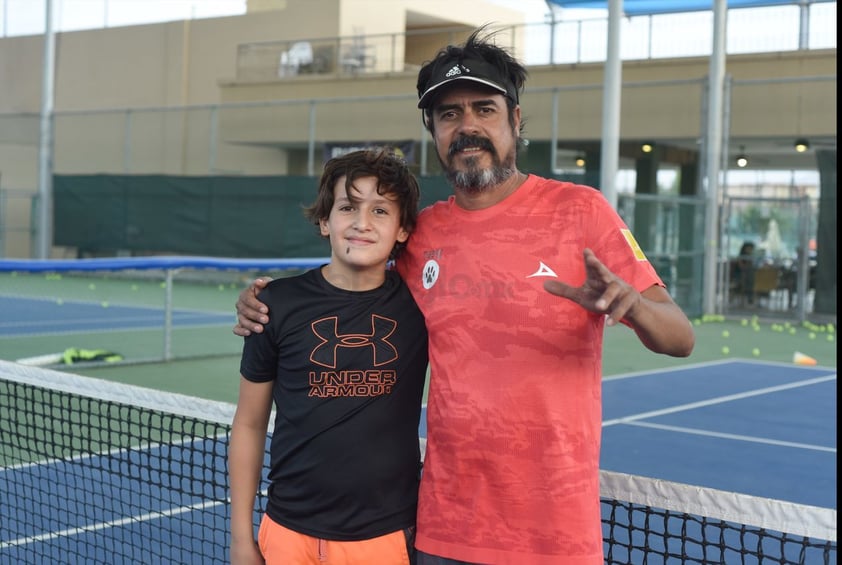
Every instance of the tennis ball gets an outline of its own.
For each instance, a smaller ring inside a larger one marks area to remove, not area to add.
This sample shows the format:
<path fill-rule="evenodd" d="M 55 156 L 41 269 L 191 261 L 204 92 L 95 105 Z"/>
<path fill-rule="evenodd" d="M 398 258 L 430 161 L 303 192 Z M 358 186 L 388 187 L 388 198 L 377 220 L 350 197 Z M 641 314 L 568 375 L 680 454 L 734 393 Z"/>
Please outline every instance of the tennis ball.
<path fill-rule="evenodd" d="M 830 334 L 828 335 L 827 336 L 827 341 L 830 342 L 834 342 L 835 340 L 834 336 Z"/>
<path fill-rule="evenodd" d="M 792 335 L 794 335 L 796 334 L 796 330 L 794 327 L 789 329 L 789 333 Z"/>
<path fill-rule="evenodd" d="M 220 291 L 224 291 L 225 289 L 225 285 L 223 284 L 219 284 L 218 286 L 218 290 Z"/>
<path fill-rule="evenodd" d="M 96 285 L 94 283 L 90 283 L 88 286 L 89 290 L 94 290 L 96 289 Z"/>
<path fill-rule="evenodd" d="M 131 290 L 133 291 L 137 291 L 138 289 L 138 285 L 136 284 L 132 284 L 131 286 Z"/>
<path fill-rule="evenodd" d="M 741 325 L 743 326 L 747 326 L 749 322 L 748 321 L 748 320 L 744 318 L 744 319 L 741 320 Z"/>
<path fill-rule="evenodd" d="M 725 346 L 723 347 L 722 348 L 722 353 L 723 355 L 727 355 L 731 352 L 730 351 L 729 347 Z"/>
<path fill-rule="evenodd" d="M 728 338 L 730 336 L 730 332 L 728 330 L 724 330 L 722 333 L 722 337 L 724 338 Z"/>
<path fill-rule="evenodd" d="M 809 339 L 811 339 L 811 340 L 816 338 L 816 334 L 814 332 L 810 332 L 808 335 Z"/>
<path fill-rule="evenodd" d="M 753 356 L 758 357 L 759 357 L 760 353 L 760 352 L 759 348 L 754 348 L 752 351 Z"/>
<path fill-rule="evenodd" d="M 109 305 L 108 301 L 103 301 L 102 300 L 101 305 L 103 308 L 107 308 Z"/>
<path fill-rule="evenodd" d="M 55 300 L 56 304 L 60 306 L 63 305 L 63 299 L 59 298 Z"/>

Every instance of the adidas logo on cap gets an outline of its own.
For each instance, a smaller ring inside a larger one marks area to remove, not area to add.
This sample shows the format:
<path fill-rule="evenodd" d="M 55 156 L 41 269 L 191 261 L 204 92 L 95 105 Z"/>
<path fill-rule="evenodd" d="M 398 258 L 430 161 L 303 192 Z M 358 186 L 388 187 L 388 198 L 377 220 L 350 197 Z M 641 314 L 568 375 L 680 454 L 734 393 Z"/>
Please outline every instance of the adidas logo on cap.
<path fill-rule="evenodd" d="M 459 65 L 455 65 L 446 73 L 445 78 L 449 78 L 458 75 L 462 75 Z"/>
<path fill-rule="evenodd" d="M 446 84 L 457 80 L 461 81 L 466 80 L 488 87 L 511 99 L 514 103 L 518 103 L 518 93 L 511 79 L 507 76 L 505 68 L 498 68 L 493 64 L 480 59 L 471 59 L 461 62 L 448 57 L 433 64 L 429 72 L 418 78 L 424 78 L 425 84 L 418 85 L 419 95 L 418 108 L 429 108 L 434 99 L 433 93 Z"/>

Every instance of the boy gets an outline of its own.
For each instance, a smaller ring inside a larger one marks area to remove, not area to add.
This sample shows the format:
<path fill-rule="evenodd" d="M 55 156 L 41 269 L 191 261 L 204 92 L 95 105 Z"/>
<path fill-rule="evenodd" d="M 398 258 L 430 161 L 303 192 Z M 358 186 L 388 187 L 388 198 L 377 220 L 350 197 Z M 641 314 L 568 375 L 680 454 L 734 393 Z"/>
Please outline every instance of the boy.
<path fill-rule="evenodd" d="M 402 160 L 386 150 L 361 150 L 332 159 L 326 165 L 320 181 L 317 199 L 304 213 L 331 243 L 330 263 L 299 276 L 274 280 L 259 294 L 274 314 L 265 331 L 244 339 L 239 397 L 233 424 L 229 454 L 232 509 L 231 559 L 233 564 L 258 563 L 293 565 L 396 565 L 412 563 L 420 463 L 418 428 L 427 360 L 427 336 L 424 319 L 399 275 L 385 267 L 406 242 L 417 218 L 419 185 Z M 273 400 L 277 413 L 271 442 L 268 501 L 255 545 L 252 525 L 254 502 L 260 479 L 268 420 Z"/>

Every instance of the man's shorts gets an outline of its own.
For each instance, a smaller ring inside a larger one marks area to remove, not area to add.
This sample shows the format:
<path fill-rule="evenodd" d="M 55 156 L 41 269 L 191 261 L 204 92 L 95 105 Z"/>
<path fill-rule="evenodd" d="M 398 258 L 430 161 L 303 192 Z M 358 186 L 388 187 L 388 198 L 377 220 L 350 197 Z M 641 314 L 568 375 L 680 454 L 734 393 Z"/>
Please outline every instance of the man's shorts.
<path fill-rule="evenodd" d="M 414 548 L 415 528 L 409 528 L 366 540 L 354 541 L 335 541 L 316 538 L 293 531 L 278 524 L 264 514 L 258 531 L 258 543 L 267 565 L 415 565 L 415 552 Z"/>

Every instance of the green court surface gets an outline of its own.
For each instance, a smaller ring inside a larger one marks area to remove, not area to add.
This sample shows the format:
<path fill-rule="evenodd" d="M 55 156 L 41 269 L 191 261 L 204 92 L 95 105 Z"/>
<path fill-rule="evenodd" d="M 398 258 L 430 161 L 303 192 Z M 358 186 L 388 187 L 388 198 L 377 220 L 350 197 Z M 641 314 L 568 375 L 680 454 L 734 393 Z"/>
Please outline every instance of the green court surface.
<path fill-rule="evenodd" d="M 743 359 L 785 363 L 792 363 L 795 352 L 811 357 L 821 366 L 836 368 L 837 358 L 835 324 L 810 322 L 800 324 L 751 318 L 726 319 L 710 317 L 693 320 L 696 336 L 695 350 L 689 358 L 674 358 L 652 353 L 641 344 L 632 330 L 624 326 L 605 328 L 603 375 L 607 376 L 654 370 L 725 359 Z M 226 290 L 220 304 L 229 304 L 232 321 L 230 326 L 185 331 L 188 337 L 176 335 L 175 342 L 186 348 L 190 341 L 196 340 L 195 346 L 205 351 L 217 351 L 220 355 L 158 362 L 90 366 L 57 366 L 58 369 L 94 377 L 227 402 L 236 402 L 239 374 L 239 355 L 242 339 L 232 333 L 234 313 L 233 305 L 236 294 Z M 140 342 L 133 332 L 103 332 L 87 344 L 73 344 L 73 346 L 109 348 L 121 352 L 158 352 L 162 348 L 157 336 L 145 335 Z M 23 354 L 21 348 L 27 343 L 28 354 L 35 355 L 39 352 L 60 350 L 58 335 L 0 339 L 0 358 L 11 360 Z"/>

